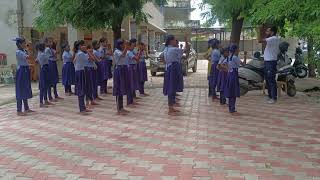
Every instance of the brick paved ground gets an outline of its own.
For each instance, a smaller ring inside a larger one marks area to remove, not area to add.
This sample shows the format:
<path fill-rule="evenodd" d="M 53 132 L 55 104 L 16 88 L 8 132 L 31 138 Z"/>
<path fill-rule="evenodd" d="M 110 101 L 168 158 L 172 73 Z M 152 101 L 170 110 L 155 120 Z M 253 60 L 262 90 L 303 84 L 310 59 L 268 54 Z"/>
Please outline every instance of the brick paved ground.
<path fill-rule="evenodd" d="M 168 117 L 166 110 L 166 99 L 159 88 L 149 89 L 151 96 L 141 100 L 138 108 L 130 109 L 131 113 L 127 116 L 115 116 L 115 101 L 111 95 L 107 96 L 100 106 L 96 107 L 92 115 L 84 117 L 77 114 L 77 102 L 76 97 L 69 97 L 52 108 L 38 110 L 38 97 L 30 101 L 37 113 L 26 117 L 15 117 L 15 104 L 9 104 L 0 107 L 0 178 L 5 179 L 17 179 L 21 180 L 30 179 L 40 180 L 45 179 L 97 179 L 106 180 L 110 179 L 151 180 L 171 180 L 175 179 L 184 180 L 216 180 L 225 179 L 236 180 L 240 179 L 253 180 L 320 180 L 320 105 L 306 101 L 306 96 L 298 94 L 296 98 L 282 97 L 277 105 L 266 105 L 260 92 L 252 92 L 239 100 L 238 109 L 243 115 L 236 118 L 229 115 L 226 108 L 210 101 L 207 97 L 205 68 L 203 63 L 198 73 L 190 75 L 186 80 L 188 87 L 183 94 L 181 103 L 183 107 L 184 116 L 174 117 Z M 153 85 L 157 86 L 162 80 L 160 76 L 153 79 Z"/>

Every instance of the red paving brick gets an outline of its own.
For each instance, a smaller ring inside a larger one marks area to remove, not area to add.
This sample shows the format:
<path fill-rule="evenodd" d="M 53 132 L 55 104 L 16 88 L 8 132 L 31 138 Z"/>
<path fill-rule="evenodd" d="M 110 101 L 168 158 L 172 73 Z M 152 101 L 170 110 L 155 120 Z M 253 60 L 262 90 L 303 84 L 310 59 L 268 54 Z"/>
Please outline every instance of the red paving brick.
<path fill-rule="evenodd" d="M 193 180 L 210 179 L 214 180 L 227 179 L 263 179 L 270 180 L 293 179 L 304 180 L 320 178 L 320 119 L 318 115 L 320 105 L 307 100 L 307 97 L 300 93 L 294 98 L 282 96 L 277 104 L 269 105 L 265 103 L 261 92 L 255 91 L 239 99 L 237 107 L 242 116 L 236 117 L 230 116 L 226 106 L 222 107 L 216 102 L 212 102 L 207 96 L 205 68 L 202 63 L 198 72 L 189 76 L 185 80 L 187 87 L 181 97 L 183 116 L 171 117 L 167 115 L 167 99 L 162 94 L 161 86 L 162 76 L 151 78 L 147 90 L 152 96 L 141 99 L 138 107 L 128 109 L 132 112 L 127 116 L 116 116 L 114 98 L 110 95 L 106 96 L 99 106 L 95 107 L 92 114 L 84 117 L 77 114 L 77 98 L 73 96 L 66 99 L 47 109 L 38 109 L 38 97 L 33 98 L 30 103 L 37 113 L 24 117 L 16 117 L 15 112 L 15 104 L 0 106 L 0 179 L 12 179 L 16 177 L 23 177 L 31 179 L 97 179 L 101 180 L 116 179 L 145 179 L 156 180 L 164 179 Z"/>

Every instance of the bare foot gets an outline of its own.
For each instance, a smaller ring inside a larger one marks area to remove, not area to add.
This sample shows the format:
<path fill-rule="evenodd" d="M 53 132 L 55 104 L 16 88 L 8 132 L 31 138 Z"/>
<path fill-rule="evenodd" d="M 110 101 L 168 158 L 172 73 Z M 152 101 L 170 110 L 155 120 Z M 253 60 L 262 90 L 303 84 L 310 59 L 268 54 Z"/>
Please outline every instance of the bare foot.
<path fill-rule="evenodd" d="M 60 100 L 61 100 L 65 99 L 63 98 L 58 96 L 59 97 L 54 98 Z"/>
<path fill-rule="evenodd" d="M 54 104 L 48 101 L 45 101 L 45 105 L 49 106 L 50 105 L 54 105 Z"/>
<path fill-rule="evenodd" d="M 52 99 L 49 101 L 54 102 L 58 102 L 58 100 L 56 99 Z"/>
<path fill-rule="evenodd" d="M 231 115 L 234 116 L 240 116 L 240 113 L 236 112 L 232 112 Z"/>
<path fill-rule="evenodd" d="M 44 104 L 40 104 L 40 108 L 48 108 L 48 106 Z"/>
<path fill-rule="evenodd" d="M 25 111 L 27 113 L 33 113 L 36 112 L 30 109 Z"/>
<path fill-rule="evenodd" d="M 93 102 L 92 100 L 91 105 L 101 105 L 99 104 L 94 101 Z"/>
<path fill-rule="evenodd" d="M 89 113 L 87 112 L 92 112 L 92 110 L 86 109 L 85 112 L 86 112 Z"/>
<path fill-rule="evenodd" d="M 17 116 L 26 116 L 26 113 L 22 112 L 17 112 Z"/>
<path fill-rule="evenodd" d="M 96 99 L 99 100 L 104 100 L 104 99 L 98 96 Z"/>

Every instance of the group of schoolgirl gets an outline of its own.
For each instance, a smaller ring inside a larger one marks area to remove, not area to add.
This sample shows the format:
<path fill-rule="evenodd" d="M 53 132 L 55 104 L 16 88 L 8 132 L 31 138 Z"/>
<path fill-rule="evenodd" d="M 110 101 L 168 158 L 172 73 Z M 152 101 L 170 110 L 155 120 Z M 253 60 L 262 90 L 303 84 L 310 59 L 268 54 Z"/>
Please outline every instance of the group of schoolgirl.
<path fill-rule="evenodd" d="M 133 39 L 124 47 L 124 41 L 117 41 L 117 51 L 113 52 L 110 46 L 105 38 L 101 38 L 100 41 L 93 41 L 90 45 L 81 40 L 74 42 L 74 50 L 72 54 L 68 44 L 63 45 L 63 52 L 62 57 L 63 61 L 62 76 L 62 84 L 64 85 L 66 95 L 69 96 L 73 94 L 70 86 L 75 85 L 75 93 L 78 97 L 80 113 L 84 115 L 91 111 L 92 105 L 98 105 L 97 100 L 103 100 L 98 93 L 98 87 L 100 87 L 100 95 L 107 94 L 107 81 L 112 78 L 112 74 L 113 58 L 115 61 L 115 67 L 114 90 L 113 94 L 116 95 L 120 92 L 127 91 L 121 95 L 128 95 L 128 105 L 136 104 L 133 99 L 137 98 L 134 91 L 139 90 L 141 94 L 148 95 L 144 93 L 144 82 L 147 81 L 147 74 L 146 65 L 144 60 L 145 56 L 144 51 L 145 48 L 143 43 L 141 43 L 139 52 L 135 49 L 137 41 Z M 43 42 L 39 42 L 36 46 L 37 52 L 37 61 L 40 66 L 39 88 L 40 92 L 40 107 L 45 108 L 55 104 L 51 103 L 63 99 L 58 95 L 57 88 L 57 84 L 59 80 L 57 62 L 57 53 L 53 47 L 53 38 L 46 38 Z M 24 38 L 15 38 L 17 48 L 16 55 L 17 62 L 16 85 L 17 115 L 22 116 L 35 111 L 30 110 L 28 103 L 28 99 L 32 98 L 32 94 L 30 76 L 30 70 L 28 62 L 29 57 L 26 48 L 26 42 Z M 117 84 L 119 76 L 118 69 L 119 59 L 123 58 L 122 54 L 118 58 L 119 51 L 125 52 L 125 60 L 124 64 L 126 68 L 125 73 L 125 85 L 121 91 L 118 91 L 119 84 L 123 84 L 123 81 Z M 123 103 L 117 95 L 117 104 L 119 114 L 123 114 L 128 112 L 123 109 Z M 54 92 L 54 99 L 51 94 L 51 88 Z M 22 105 L 24 105 L 24 113 L 22 110 Z"/>
<path fill-rule="evenodd" d="M 57 53 L 54 48 L 53 38 L 46 38 L 43 43 L 39 43 L 36 47 L 38 52 L 37 61 L 40 65 L 41 70 L 40 71 L 39 87 L 40 91 L 40 107 L 46 107 L 54 104 L 51 102 L 56 102 L 63 99 L 58 95 L 57 88 L 57 84 L 59 81 L 57 63 Z M 15 38 L 14 40 L 16 43 L 17 48 L 16 53 L 17 66 L 17 70 L 15 78 L 16 88 L 15 86 L 17 105 L 17 116 L 25 116 L 26 114 L 34 112 L 34 111 L 30 109 L 28 103 L 28 99 L 32 98 L 32 93 L 30 71 L 30 65 L 28 61 L 31 57 L 26 49 L 27 49 L 26 39 L 22 38 Z M 52 95 L 51 89 L 53 89 L 54 97 Z M 24 112 L 21 110 L 24 105 Z"/>
<path fill-rule="evenodd" d="M 223 105 L 227 104 L 227 98 L 228 100 L 229 112 L 233 115 L 239 115 L 236 110 L 236 98 L 240 97 L 240 88 L 238 76 L 238 69 L 240 65 L 241 61 L 238 55 L 239 51 L 238 46 L 234 44 L 230 44 L 229 46 L 224 48 L 220 48 L 220 43 L 217 39 L 213 39 L 209 41 L 211 48 L 211 57 L 210 55 L 211 65 L 210 72 L 208 80 L 209 80 L 209 91 L 213 101 L 220 98 L 220 104 Z M 216 96 L 218 91 L 220 93 L 220 97 Z"/>
<path fill-rule="evenodd" d="M 127 106 L 134 107 L 138 105 L 137 100 L 140 99 L 136 94 L 137 89 L 141 96 L 150 96 L 144 92 L 144 85 L 147 80 L 147 76 L 146 57 L 146 46 L 142 42 L 138 44 L 136 39 L 132 39 L 129 41 L 117 40 L 115 50 L 113 55 L 115 63 L 114 71 L 113 86 L 113 94 L 116 98 L 117 110 L 118 114 L 122 115 L 126 115 L 129 111 L 125 110 L 123 104 L 123 96 L 127 96 Z"/>

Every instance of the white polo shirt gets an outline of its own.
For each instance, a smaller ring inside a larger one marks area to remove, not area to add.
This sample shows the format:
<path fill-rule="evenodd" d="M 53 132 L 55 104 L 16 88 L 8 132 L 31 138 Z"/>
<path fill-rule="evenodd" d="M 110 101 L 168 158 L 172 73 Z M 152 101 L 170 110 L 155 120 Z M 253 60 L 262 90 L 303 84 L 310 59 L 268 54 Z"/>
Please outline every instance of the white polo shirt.
<path fill-rule="evenodd" d="M 281 39 L 276 36 L 271 36 L 273 37 L 266 38 L 266 47 L 264 53 L 264 60 L 267 61 L 273 61 L 277 60 L 277 57 L 280 51 L 279 48 L 280 40 Z"/>

